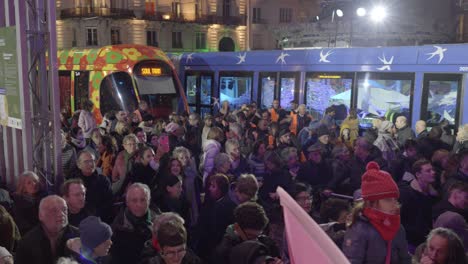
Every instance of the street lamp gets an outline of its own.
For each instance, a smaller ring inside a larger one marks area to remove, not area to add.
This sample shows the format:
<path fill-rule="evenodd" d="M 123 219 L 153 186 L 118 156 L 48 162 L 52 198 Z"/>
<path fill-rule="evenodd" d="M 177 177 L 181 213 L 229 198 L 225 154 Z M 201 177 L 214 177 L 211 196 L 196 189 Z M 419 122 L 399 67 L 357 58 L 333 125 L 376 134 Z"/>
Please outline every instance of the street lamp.
<path fill-rule="evenodd" d="M 342 10 L 341 9 L 337 9 L 336 11 L 336 15 L 339 17 L 343 17 L 343 15 L 344 15 Z"/>
<path fill-rule="evenodd" d="M 387 15 L 387 11 L 386 11 L 385 7 L 381 6 L 376 6 L 378 7 L 374 7 L 374 8 L 371 12 L 371 19 L 375 22 L 379 23 L 381 22 L 385 19 Z"/>
<path fill-rule="evenodd" d="M 365 8 L 361 7 L 357 8 L 356 12 L 357 16 L 362 17 L 366 15 L 367 14 L 367 10 Z"/>

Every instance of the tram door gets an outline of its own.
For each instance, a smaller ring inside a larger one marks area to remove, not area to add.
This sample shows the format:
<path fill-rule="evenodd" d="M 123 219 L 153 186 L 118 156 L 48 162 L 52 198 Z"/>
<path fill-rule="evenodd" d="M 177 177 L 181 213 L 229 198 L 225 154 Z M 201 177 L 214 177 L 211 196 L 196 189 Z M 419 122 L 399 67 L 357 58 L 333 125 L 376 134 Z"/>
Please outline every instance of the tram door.
<path fill-rule="evenodd" d="M 186 92 L 187 99 L 191 112 L 195 112 L 200 114 L 202 118 L 207 114 L 212 114 L 212 110 L 213 84 L 213 73 L 205 72 L 191 72 L 187 73 L 185 78 Z"/>
<path fill-rule="evenodd" d="M 84 101 L 88 100 L 89 96 L 89 72 L 85 71 L 75 71 L 74 74 L 74 108 L 73 110 L 75 111 L 82 108 Z"/>
<path fill-rule="evenodd" d="M 461 104 L 462 74 L 425 74 L 424 77 L 422 101 L 421 114 L 421 120 L 425 120 L 428 127 L 432 127 L 438 125 L 441 121 L 445 121 L 449 123 L 450 128 L 455 130 L 459 125 Z"/>
<path fill-rule="evenodd" d="M 281 72 L 279 78 L 279 94 L 280 106 L 284 109 L 291 110 L 291 101 L 295 100 L 297 103 L 298 99 L 299 87 L 300 77 L 300 73 L 296 72 Z"/>
<path fill-rule="evenodd" d="M 278 98 L 278 91 L 277 93 L 278 81 L 277 83 L 278 78 L 277 73 L 273 72 L 261 72 L 259 75 L 259 83 L 258 87 L 260 87 L 260 91 L 258 92 L 259 100 L 258 98 L 260 108 L 264 109 L 268 109 L 272 107 L 273 101 L 276 98 Z"/>

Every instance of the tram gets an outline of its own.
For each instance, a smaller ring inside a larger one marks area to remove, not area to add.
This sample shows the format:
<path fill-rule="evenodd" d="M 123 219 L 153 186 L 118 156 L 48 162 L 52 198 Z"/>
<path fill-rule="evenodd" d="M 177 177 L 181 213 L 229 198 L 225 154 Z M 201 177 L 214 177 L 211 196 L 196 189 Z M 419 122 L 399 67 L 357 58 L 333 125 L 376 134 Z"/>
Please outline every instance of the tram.
<path fill-rule="evenodd" d="M 90 99 L 94 104 L 93 112 L 98 122 L 102 120 L 103 115 L 112 110 L 121 110 L 132 111 L 136 109 L 140 100 L 144 100 L 148 103 L 151 113 L 156 117 L 166 117 L 172 112 L 181 112 L 189 110 L 184 91 L 174 66 L 165 54 L 159 48 L 139 45 L 114 45 L 91 49 L 78 49 L 62 50 L 58 52 L 59 85 L 60 91 L 60 103 L 61 109 L 66 109 L 72 113 L 80 108 L 84 101 Z"/>
<path fill-rule="evenodd" d="M 462 124 L 468 123 L 468 93 L 464 92 L 468 81 L 468 44 L 455 44 L 443 45 L 362 48 L 320 48 L 262 51 L 203 53 L 194 53 L 171 56 L 178 61 L 179 76 L 183 81 L 189 105 L 192 111 L 203 114 L 210 113 L 214 104 L 227 99 L 235 107 L 253 102 L 263 108 L 271 107 L 273 99 L 279 99 L 281 107 L 289 108 L 292 100 L 305 104 L 311 114 L 317 118 L 321 117 L 328 106 L 335 105 L 357 108 L 361 124 L 364 128 L 370 126 L 372 118 L 385 117 L 393 121 L 399 115 L 405 115 L 412 124 L 421 119 L 426 121 L 430 127 L 445 119 L 455 129 Z M 346 113 L 340 118 L 345 119 Z"/>

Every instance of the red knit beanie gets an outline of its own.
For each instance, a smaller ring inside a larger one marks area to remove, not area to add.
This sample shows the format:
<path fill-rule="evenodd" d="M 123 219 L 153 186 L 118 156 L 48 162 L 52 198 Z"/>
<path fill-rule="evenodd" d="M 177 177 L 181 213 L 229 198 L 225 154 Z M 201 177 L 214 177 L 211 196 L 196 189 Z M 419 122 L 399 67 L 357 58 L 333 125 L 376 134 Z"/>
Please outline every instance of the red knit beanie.
<path fill-rule="evenodd" d="M 399 190 L 391 175 L 388 172 L 380 170 L 378 163 L 372 161 L 367 164 L 366 168 L 366 172 L 363 174 L 361 187 L 362 193 L 362 197 L 364 200 L 373 201 L 388 198 L 399 198 Z"/>

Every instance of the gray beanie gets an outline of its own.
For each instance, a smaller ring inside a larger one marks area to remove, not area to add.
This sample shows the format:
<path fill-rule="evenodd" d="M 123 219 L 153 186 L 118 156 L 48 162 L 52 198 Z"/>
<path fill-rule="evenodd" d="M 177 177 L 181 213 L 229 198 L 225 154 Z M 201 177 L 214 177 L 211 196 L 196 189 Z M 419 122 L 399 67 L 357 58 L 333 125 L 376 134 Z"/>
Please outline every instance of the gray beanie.
<path fill-rule="evenodd" d="M 88 249 L 94 250 L 97 246 L 111 238 L 112 234 L 112 230 L 109 225 L 101 221 L 99 217 L 93 216 L 89 216 L 80 222 L 79 226 L 80 232 L 80 238 L 82 245 Z"/>

